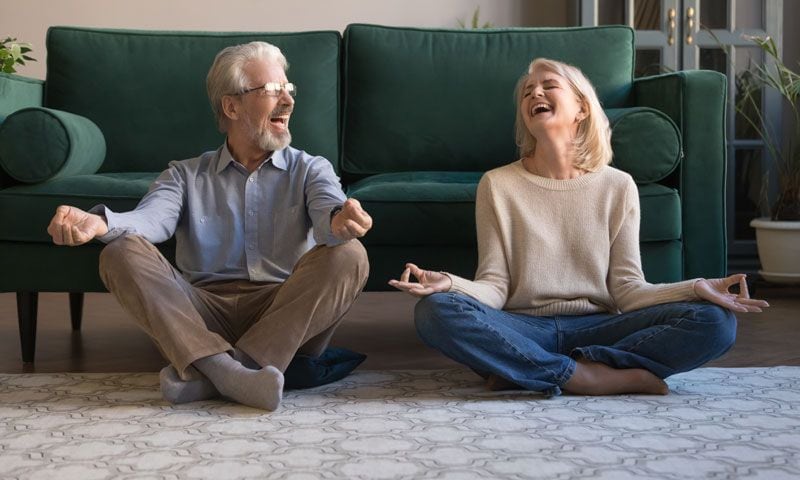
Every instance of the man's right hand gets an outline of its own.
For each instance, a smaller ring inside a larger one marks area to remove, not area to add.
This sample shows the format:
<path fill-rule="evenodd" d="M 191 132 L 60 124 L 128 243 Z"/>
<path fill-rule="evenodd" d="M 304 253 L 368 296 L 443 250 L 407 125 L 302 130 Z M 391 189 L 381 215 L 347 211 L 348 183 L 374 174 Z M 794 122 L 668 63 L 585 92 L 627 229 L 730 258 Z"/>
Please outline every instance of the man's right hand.
<path fill-rule="evenodd" d="M 108 227 L 105 220 L 101 216 L 89 213 L 74 207 L 63 205 L 57 208 L 56 212 L 47 229 L 48 234 L 53 238 L 53 242 L 58 245 L 77 246 L 88 242 L 98 236 L 102 236 L 108 232 Z"/>

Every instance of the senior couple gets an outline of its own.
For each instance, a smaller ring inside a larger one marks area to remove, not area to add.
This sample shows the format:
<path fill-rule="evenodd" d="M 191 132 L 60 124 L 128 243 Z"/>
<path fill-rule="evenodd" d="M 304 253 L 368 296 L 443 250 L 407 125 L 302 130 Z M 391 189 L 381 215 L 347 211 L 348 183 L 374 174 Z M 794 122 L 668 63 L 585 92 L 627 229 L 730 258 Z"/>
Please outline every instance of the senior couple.
<path fill-rule="evenodd" d="M 160 373 L 162 397 L 177 404 L 221 396 L 258 409 L 275 410 L 281 403 L 285 370 L 296 353 L 318 357 L 366 282 L 369 269 L 366 251 L 358 240 L 372 227 L 372 219 L 356 200 L 346 198 L 329 161 L 292 148 L 289 127 L 297 87 L 287 80 L 287 61 L 278 48 L 261 41 L 225 48 L 216 57 L 206 78 L 209 100 L 226 142 L 218 149 L 188 160 L 174 162 L 157 178 L 134 211 L 120 213 L 99 204 L 87 212 L 67 205 L 58 207 L 47 230 L 56 244 L 75 246 L 97 239 L 107 244 L 100 257 L 100 275 L 107 288 L 153 340 L 169 363 Z M 536 59 L 518 84 L 516 130 L 521 159 L 486 173 L 478 186 L 476 205 L 479 264 L 474 281 L 408 264 L 392 286 L 421 298 L 414 313 L 418 333 L 427 344 L 482 375 L 491 389 L 522 388 L 554 395 L 564 392 L 586 395 L 632 393 L 667 394 L 665 377 L 698 367 L 728 350 L 735 340 L 736 320 L 732 312 L 760 311 L 768 303 L 748 297 L 743 274 L 720 279 L 694 279 L 671 284 L 648 284 L 643 278 L 639 248 L 639 205 L 637 189 L 630 175 L 611 167 L 610 127 L 591 84 L 577 68 L 547 59 Z M 153 245 L 176 237 L 176 270 Z M 728 292 L 733 284 L 741 286 L 738 295 Z"/>

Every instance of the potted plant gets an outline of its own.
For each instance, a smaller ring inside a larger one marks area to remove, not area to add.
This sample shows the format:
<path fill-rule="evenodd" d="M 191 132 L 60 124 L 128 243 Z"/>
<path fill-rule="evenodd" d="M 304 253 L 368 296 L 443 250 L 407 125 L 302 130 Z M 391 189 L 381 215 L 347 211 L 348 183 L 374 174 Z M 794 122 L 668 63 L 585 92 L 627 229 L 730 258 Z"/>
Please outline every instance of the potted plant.
<path fill-rule="evenodd" d="M 16 38 L 8 37 L 0 43 L 0 72 L 7 73 L 16 73 L 15 65 L 25 65 L 25 61 L 35 61 L 35 59 L 27 55 L 31 50 L 31 45 L 27 43 L 17 42 Z"/>
<path fill-rule="evenodd" d="M 767 281 L 781 283 L 800 283 L 800 115 L 798 103 L 800 96 L 800 75 L 787 67 L 780 58 L 774 41 L 769 37 L 747 37 L 765 52 L 766 62 L 762 65 L 754 64 L 736 80 L 740 96 L 736 106 L 737 111 L 764 141 L 770 155 L 771 163 L 762 186 L 762 202 L 770 215 L 755 219 L 749 224 L 756 229 L 756 240 L 762 269 L 760 273 Z M 788 135 L 781 144 L 781 135 L 765 122 L 758 105 L 761 93 L 764 88 L 776 90 L 790 113 L 790 125 L 785 131 Z M 777 180 L 777 192 L 771 195 L 769 187 L 770 179 Z"/>

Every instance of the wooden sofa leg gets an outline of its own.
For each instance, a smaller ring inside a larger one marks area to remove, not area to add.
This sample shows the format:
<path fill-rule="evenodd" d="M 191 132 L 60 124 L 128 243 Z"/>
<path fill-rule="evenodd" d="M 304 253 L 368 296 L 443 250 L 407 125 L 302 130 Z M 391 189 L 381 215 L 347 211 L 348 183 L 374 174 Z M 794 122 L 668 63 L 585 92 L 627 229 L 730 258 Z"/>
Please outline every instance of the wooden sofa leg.
<path fill-rule="evenodd" d="M 22 355 L 23 363 L 34 363 L 37 321 L 38 299 L 38 292 L 17 292 L 17 303 L 19 327 Z"/>
<path fill-rule="evenodd" d="M 84 298 L 84 293 L 80 292 L 69 292 L 70 311 L 72 327 L 73 331 L 80 331 L 81 327 Z"/>

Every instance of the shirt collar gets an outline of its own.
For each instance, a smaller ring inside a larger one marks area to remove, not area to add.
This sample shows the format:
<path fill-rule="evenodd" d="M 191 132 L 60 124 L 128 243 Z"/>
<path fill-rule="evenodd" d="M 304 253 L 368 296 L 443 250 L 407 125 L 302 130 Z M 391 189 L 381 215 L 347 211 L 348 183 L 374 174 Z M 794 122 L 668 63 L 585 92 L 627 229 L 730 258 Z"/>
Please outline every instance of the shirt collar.
<path fill-rule="evenodd" d="M 271 159 L 273 166 L 281 170 L 287 171 L 287 161 L 285 155 L 288 147 L 283 149 L 273 152 Z"/>
<path fill-rule="evenodd" d="M 235 162 L 227 146 L 227 140 L 222 144 L 216 169 L 216 173 L 221 173 L 231 162 Z M 273 166 L 281 170 L 287 170 L 287 162 L 285 155 L 286 148 L 272 152 L 274 153 L 267 160 L 272 162 Z"/>

